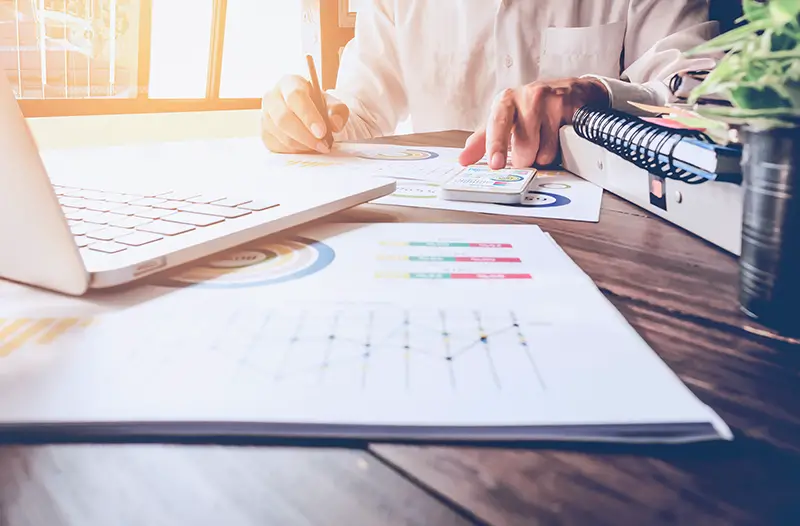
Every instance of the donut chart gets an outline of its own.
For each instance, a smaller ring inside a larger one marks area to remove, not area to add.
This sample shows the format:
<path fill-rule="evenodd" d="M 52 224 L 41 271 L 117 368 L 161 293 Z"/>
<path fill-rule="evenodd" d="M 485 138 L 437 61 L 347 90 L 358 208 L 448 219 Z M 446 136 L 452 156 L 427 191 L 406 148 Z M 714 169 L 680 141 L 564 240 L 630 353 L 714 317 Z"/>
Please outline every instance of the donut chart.
<path fill-rule="evenodd" d="M 555 190 L 563 190 L 570 189 L 571 185 L 564 183 L 544 183 L 537 186 L 540 188 Z"/>
<path fill-rule="evenodd" d="M 499 205 L 497 206 L 518 207 L 543 208 L 553 208 L 566 206 L 572 203 L 572 200 L 565 196 L 549 192 L 529 191 L 524 199 L 524 203 L 516 204 L 507 204 Z"/>
<path fill-rule="evenodd" d="M 363 159 L 387 161 L 419 161 L 437 158 L 439 154 L 431 151 L 420 149 L 409 148 L 404 150 L 392 149 L 388 149 L 384 151 L 359 151 L 355 152 L 356 156 Z"/>
<path fill-rule="evenodd" d="M 549 208 L 565 206 L 571 203 L 570 199 L 561 195 L 553 193 L 536 191 L 529 191 L 525 198 L 525 202 L 522 206 L 545 208 Z"/>
<path fill-rule="evenodd" d="M 335 251 L 328 245 L 319 241 L 300 237 L 293 237 L 288 239 L 252 245 L 227 253 L 179 273 L 167 277 L 161 284 L 170 287 L 196 287 L 216 289 L 223 289 L 257 287 L 272 285 L 300 279 L 314 274 L 329 266 L 335 260 Z"/>

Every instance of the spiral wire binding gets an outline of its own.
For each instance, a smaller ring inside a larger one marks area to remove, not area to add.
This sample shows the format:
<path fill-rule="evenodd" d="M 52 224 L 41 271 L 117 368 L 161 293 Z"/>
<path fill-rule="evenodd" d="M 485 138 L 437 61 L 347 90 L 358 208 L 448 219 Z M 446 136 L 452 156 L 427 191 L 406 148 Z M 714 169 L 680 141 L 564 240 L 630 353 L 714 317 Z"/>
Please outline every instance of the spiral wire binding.
<path fill-rule="evenodd" d="M 697 130 L 675 129 L 665 127 L 617 110 L 584 106 L 576 111 L 573 120 L 574 130 L 579 136 L 602 147 L 618 156 L 651 173 L 662 177 L 681 181 L 688 184 L 699 184 L 709 180 L 705 177 L 675 166 L 673 154 L 677 145 L 685 139 L 692 139 L 710 143 L 714 143 L 707 135 Z M 670 143 L 668 152 L 661 150 Z"/>

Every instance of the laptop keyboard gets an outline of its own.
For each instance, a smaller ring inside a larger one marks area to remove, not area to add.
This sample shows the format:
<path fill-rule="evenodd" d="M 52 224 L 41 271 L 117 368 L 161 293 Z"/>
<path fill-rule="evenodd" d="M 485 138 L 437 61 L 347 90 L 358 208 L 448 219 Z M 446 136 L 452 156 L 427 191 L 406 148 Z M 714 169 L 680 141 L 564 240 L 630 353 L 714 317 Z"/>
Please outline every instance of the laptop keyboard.
<path fill-rule="evenodd" d="M 225 222 L 230 221 L 279 206 L 279 203 L 266 200 L 227 197 L 223 195 L 169 191 L 153 194 L 121 193 L 53 185 L 78 247 L 102 254 L 115 254 Z"/>

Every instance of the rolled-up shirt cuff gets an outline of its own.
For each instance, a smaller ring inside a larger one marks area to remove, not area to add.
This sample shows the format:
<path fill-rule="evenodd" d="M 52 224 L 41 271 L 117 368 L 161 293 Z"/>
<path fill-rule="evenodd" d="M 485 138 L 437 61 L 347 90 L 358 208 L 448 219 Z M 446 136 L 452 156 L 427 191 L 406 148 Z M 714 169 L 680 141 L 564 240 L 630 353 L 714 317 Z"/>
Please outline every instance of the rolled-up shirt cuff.
<path fill-rule="evenodd" d="M 671 99 L 671 93 L 667 85 L 659 82 L 649 82 L 645 84 L 635 84 L 618 79 L 594 75 L 584 75 L 583 78 L 594 78 L 604 85 L 609 95 L 609 103 L 611 108 L 631 114 L 643 114 L 641 110 L 630 104 L 630 102 L 659 106 L 666 104 Z"/>

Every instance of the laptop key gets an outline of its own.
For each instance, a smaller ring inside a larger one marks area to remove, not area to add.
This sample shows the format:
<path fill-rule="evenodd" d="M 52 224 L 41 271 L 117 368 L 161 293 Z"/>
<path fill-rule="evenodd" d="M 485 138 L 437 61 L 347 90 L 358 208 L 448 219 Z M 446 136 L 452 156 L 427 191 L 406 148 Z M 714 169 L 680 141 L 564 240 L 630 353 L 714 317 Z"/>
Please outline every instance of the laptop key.
<path fill-rule="evenodd" d="M 137 231 L 146 232 L 169 236 L 173 236 L 196 230 L 193 226 L 167 222 L 158 220 L 136 228 Z"/>
<path fill-rule="evenodd" d="M 279 206 L 280 204 L 272 201 L 262 200 L 255 200 L 241 205 L 237 205 L 237 209 L 238 208 L 251 211 L 261 211 L 265 210 Z"/>
<path fill-rule="evenodd" d="M 78 247 L 79 248 L 83 248 L 87 247 L 90 243 L 91 242 L 87 237 L 82 235 L 79 235 L 74 237 L 75 242 Z"/>
<path fill-rule="evenodd" d="M 100 252 L 108 254 L 113 254 L 121 252 L 127 249 L 127 247 L 118 243 L 112 242 L 106 242 L 102 241 L 100 242 L 96 242 L 89 245 L 88 249 L 93 251 Z"/>
<path fill-rule="evenodd" d="M 141 198 L 137 196 L 133 196 L 122 194 L 104 194 L 101 200 L 111 203 L 117 203 L 123 205 L 128 204 L 132 201 L 134 201 Z"/>
<path fill-rule="evenodd" d="M 85 200 L 77 198 L 71 197 L 61 197 L 58 199 L 61 205 L 70 207 L 80 209 L 86 208 L 85 204 Z"/>
<path fill-rule="evenodd" d="M 87 211 L 83 216 L 83 221 L 89 223 L 103 225 L 107 224 L 110 216 L 110 214 L 101 212 L 95 212 Z"/>
<path fill-rule="evenodd" d="M 253 201 L 251 199 L 235 198 L 225 198 L 225 199 L 214 202 L 214 205 L 221 206 L 232 207 L 236 207 Z"/>
<path fill-rule="evenodd" d="M 186 205 L 180 209 L 181 211 L 226 218 L 229 219 L 237 218 L 251 213 L 250 211 L 244 210 L 221 206 L 217 206 L 216 204 L 193 204 L 191 205 Z"/>
<path fill-rule="evenodd" d="M 175 213 L 175 210 L 166 210 L 151 208 L 143 208 L 145 209 L 135 212 L 134 215 L 135 217 L 151 219 L 151 220 L 160 219 Z"/>
<path fill-rule="evenodd" d="M 118 243 L 130 246 L 142 246 L 162 239 L 164 238 L 160 235 L 144 232 L 133 232 L 115 239 Z"/>
<path fill-rule="evenodd" d="M 111 215 L 108 221 L 109 226 L 128 229 L 133 229 L 151 222 L 151 219 L 129 216 Z"/>
<path fill-rule="evenodd" d="M 74 225 L 70 226 L 70 230 L 74 236 L 82 236 L 87 234 L 91 232 L 95 232 L 102 229 L 106 228 L 105 225 L 99 225 L 81 222 Z"/>
<path fill-rule="evenodd" d="M 65 214 L 65 216 L 68 220 L 77 221 L 82 221 L 84 217 L 88 214 L 94 214 L 94 212 L 90 212 L 85 210 L 71 209 L 66 209 L 62 208 Z"/>
<path fill-rule="evenodd" d="M 218 201 L 220 201 L 227 198 L 225 196 L 203 195 L 192 197 L 185 200 L 191 203 L 202 204 L 209 204 Z"/>
<path fill-rule="evenodd" d="M 135 200 L 130 202 L 131 205 L 138 206 L 144 206 L 151 207 L 151 206 L 163 203 L 167 201 L 166 199 L 158 198 L 146 197 L 148 198 L 143 198 Z"/>
<path fill-rule="evenodd" d="M 131 233 L 128 229 L 118 228 L 114 227 L 108 227 L 103 229 L 88 233 L 87 236 L 88 238 L 103 241 L 111 241 L 118 237 L 120 237 Z"/>
<path fill-rule="evenodd" d="M 160 196 L 164 198 L 164 199 L 180 201 L 185 201 L 192 198 L 197 197 L 200 195 L 198 192 L 191 192 L 173 191 Z"/>
<path fill-rule="evenodd" d="M 184 201 L 168 200 L 161 203 L 155 204 L 151 206 L 154 208 L 164 210 L 177 210 L 188 204 Z"/>
<path fill-rule="evenodd" d="M 84 200 L 83 207 L 89 210 L 93 211 L 104 212 L 108 212 L 115 209 L 124 207 L 125 205 L 120 204 L 116 203 L 111 203 L 103 201 L 93 200 Z"/>
<path fill-rule="evenodd" d="M 168 216 L 163 220 L 170 222 L 191 225 L 201 227 L 209 226 L 218 223 L 223 222 L 224 218 L 193 213 L 181 211 Z"/>

